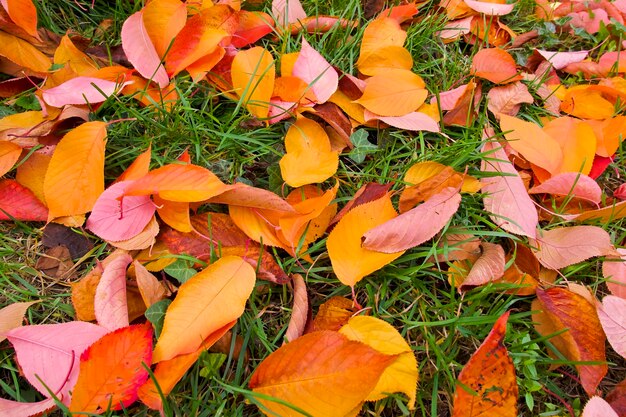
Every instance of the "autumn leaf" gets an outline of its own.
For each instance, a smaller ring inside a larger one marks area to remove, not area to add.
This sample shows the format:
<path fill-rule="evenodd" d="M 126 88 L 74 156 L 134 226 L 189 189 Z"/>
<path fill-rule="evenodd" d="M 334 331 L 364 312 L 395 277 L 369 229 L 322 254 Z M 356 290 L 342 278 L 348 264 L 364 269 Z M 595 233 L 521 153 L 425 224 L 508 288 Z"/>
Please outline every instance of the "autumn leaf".
<path fill-rule="evenodd" d="M 57 406 L 54 398 L 50 398 L 37 402 L 29 403 L 31 402 L 19 402 L 0 398 L 0 412 L 3 416 L 10 417 L 23 417 L 38 416 L 47 411 Z"/>
<path fill-rule="evenodd" d="M 511 116 L 515 116 L 519 111 L 522 103 L 531 104 L 535 101 L 534 100 L 527 87 L 521 81 L 517 81 L 504 86 L 495 87 L 489 90 L 487 95 L 488 101 L 488 110 L 490 111 L 497 117 L 501 114 L 505 114 Z"/>
<path fill-rule="evenodd" d="M 236 93 L 241 97 L 241 101 L 252 115 L 260 119 L 267 118 L 269 110 L 269 103 L 274 89 L 275 75 L 275 63 L 273 57 L 268 51 L 261 47 L 254 47 L 247 50 L 239 51 L 233 60 L 231 70 L 232 83 Z"/>
<path fill-rule="evenodd" d="M 400 26 L 397 20 L 389 17 L 385 17 L 381 16 L 368 24 L 363 33 L 363 37 L 361 42 L 360 55 L 356 65 L 359 68 L 367 63 L 370 56 L 380 50 L 389 47 L 398 47 L 402 48 L 407 37 L 406 33 Z"/>
<path fill-rule="evenodd" d="M 153 359 L 155 363 L 174 358 L 177 355 L 190 353 L 196 350 L 201 344 L 203 339 L 213 332 L 239 317 L 242 313 L 246 302 L 254 286 L 255 280 L 255 270 L 241 258 L 233 256 L 229 256 L 220 259 L 182 284 L 175 299 L 168 308 L 165 318 L 163 330 L 154 350 Z"/>
<path fill-rule="evenodd" d="M 255 392 L 277 398 L 316 417 L 343 417 L 362 403 L 376 385 L 383 372 L 398 356 L 381 353 L 363 343 L 350 340 L 340 333 L 328 331 L 319 331 L 302 336 L 294 341 L 283 346 L 271 354 L 259 365 L 250 379 L 249 386 Z M 272 412 L 285 417 L 303 415 L 291 407 L 267 399 L 257 398 L 262 405 Z"/>
<path fill-rule="evenodd" d="M 367 401 L 376 401 L 386 397 L 389 393 L 401 392 L 407 395 L 409 399 L 408 405 L 410 410 L 414 410 L 418 378 L 417 362 L 410 346 L 395 328 L 386 322 L 377 318 L 368 316 L 354 316 L 338 331 L 350 340 L 361 342 L 384 354 L 391 355 L 398 355 L 396 360 L 385 369 L 373 391 L 367 396 Z"/>
<path fill-rule="evenodd" d="M 487 80 L 497 84 L 503 84 L 516 81 L 521 78 L 517 73 L 516 63 L 512 56 L 507 52 L 500 48 L 486 48 L 478 51 L 474 56 L 472 60 L 471 72 L 476 76 Z"/>
<path fill-rule="evenodd" d="M 474 287 L 484 285 L 492 281 L 502 278 L 505 272 L 505 256 L 504 249 L 499 245 L 487 242 L 481 243 L 482 253 L 474 262 L 469 272 L 462 282 L 455 282 L 455 285 L 462 291 L 466 291 Z"/>
<path fill-rule="evenodd" d="M 580 120 L 568 117 L 562 117 L 551 120 L 542 129 L 555 140 L 561 148 L 563 157 L 558 172 L 562 173 L 569 172 L 579 172 L 585 175 L 590 173 L 596 151 L 596 137 L 594 131 L 590 125 Z"/>
<path fill-rule="evenodd" d="M 362 105 L 368 110 L 380 116 L 403 116 L 418 109 L 425 101 L 428 94 L 424 82 L 420 76 L 408 70 L 400 69 L 391 69 L 380 74 L 374 76 L 366 80 L 367 84 L 362 96 L 354 102 Z"/>
<path fill-rule="evenodd" d="M 605 352 L 605 335 L 603 331 L 594 306 L 582 296 L 562 288 L 552 288 L 545 290 L 537 288 L 537 299 L 532 302 L 531 310 L 535 312 L 532 317 L 537 332 L 543 336 L 552 336 L 549 340 L 556 349 L 570 361 L 581 362 L 599 362 L 599 364 L 591 365 L 580 364 L 575 366 L 580 376 L 582 386 L 589 395 L 593 395 L 607 371 Z"/>
<path fill-rule="evenodd" d="M 522 180 L 503 150 L 497 143 L 486 142 L 482 150 L 486 157 L 481 164 L 481 171 L 485 173 L 494 173 L 499 176 L 481 178 L 482 190 L 485 194 L 483 201 L 485 209 L 491 213 L 490 217 L 497 225 L 512 233 L 524 235 L 530 237 L 535 237 L 538 224 L 538 216 L 534 204 L 528 195 Z"/>
<path fill-rule="evenodd" d="M 96 289 L 94 300 L 94 310 L 97 323 L 110 331 L 129 326 L 129 320 L 126 289 L 126 270 L 128 266 L 132 261 L 131 256 L 125 253 L 121 253 L 105 265 L 102 275 Z"/>
<path fill-rule="evenodd" d="M 31 36 L 38 38 L 37 27 L 37 10 L 32 0 L 2 0 L 1 3 L 4 8 L 13 22 Z"/>
<path fill-rule="evenodd" d="M 626 305 L 626 300 L 617 296 L 607 295 L 597 307 L 598 317 L 608 341 L 615 351 L 622 357 L 626 357 L 626 317 L 624 313 Z"/>
<path fill-rule="evenodd" d="M 291 342 L 303 335 L 309 314 L 309 304 L 307 291 L 305 282 L 301 275 L 297 274 L 292 275 L 293 291 L 293 305 L 291 317 L 285 334 L 286 341 Z"/>
<path fill-rule="evenodd" d="M 468 417 L 494 415 L 516 417 L 517 411 L 518 388 L 515 373 L 515 368 L 506 348 L 503 344 L 509 312 L 506 312 L 497 320 L 489 334 L 478 349 L 472 356 L 459 375 L 454 398 L 453 417 Z"/>
<path fill-rule="evenodd" d="M 586 404 L 580 417 L 618 417 L 617 412 L 612 408 L 610 404 L 603 399 L 597 396 L 593 396 Z"/>
<path fill-rule="evenodd" d="M 272 0 L 272 13 L 278 23 L 283 26 L 287 26 L 287 24 L 297 22 L 307 16 L 299 0 Z"/>
<path fill-rule="evenodd" d="M 93 77 L 80 76 L 69 80 L 55 87 L 43 91 L 42 96 L 45 103 L 54 107 L 61 107 L 68 105 L 95 104 L 103 102 L 113 95 L 120 91 L 124 87 L 133 81 L 125 81 L 119 82 Z"/>
<path fill-rule="evenodd" d="M 593 257 L 614 254 L 614 249 L 609 234 L 601 228 L 596 226 L 574 226 L 570 227 L 560 227 L 552 229 L 548 231 L 543 231 L 538 236 L 535 250 L 534 251 L 535 255 L 541 264 L 552 269 L 560 269 Z"/>
<path fill-rule="evenodd" d="M 371 229 L 397 217 L 397 214 L 391 203 L 389 193 L 381 198 L 354 208 L 346 214 L 337 224 L 327 238 L 326 245 L 333 269 L 339 280 L 346 285 L 353 286 L 364 277 L 392 262 L 402 255 L 404 251 L 389 253 L 376 252 L 361 246 L 361 237 Z"/>
<path fill-rule="evenodd" d="M 616 253 L 606 258 L 602 264 L 602 272 L 605 279 L 607 279 L 606 284 L 611 294 L 626 299 L 626 249 L 622 248 L 617 248 Z"/>
<path fill-rule="evenodd" d="M 87 122 L 72 130 L 64 136 L 58 144 L 52 156 L 44 181 L 44 193 L 49 212 L 49 218 L 82 214 L 91 211 L 97 199 L 104 190 L 104 158 L 106 139 L 106 122 Z"/>
<path fill-rule="evenodd" d="M 13 329 L 21 326 L 24 319 L 24 316 L 27 310 L 30 306 L 41 301 L 32 301 L 30 302 L 17 302 L 9 304 L 0 310 L 0 342 L 6 339 L 6 333 Z"/>
<path fill-rule="evenodd" d="M 13 220 L 13 219 L 25 221 L 46 221 L 48 218 L 48 208 L 34 195 L 32 191 L 11 179 L 2 179 L 0 182 L 0 220 Z"/>
<path fill-rule="evenodd" d="M 356 313 L 356 309 L 352 302 L 346 298 L 338 296 L 333 296 L 327 300 L 319 307 L 318 312 L 311 324 L 310 329 L 308 325 L 306 332 L 308 333 L 323 330 L 331 330 L 336 331 L 346 324 L 351 317 Z"/>
<path fill-rule="evenodd" d="M 52 65 L 51 59 L 38 49 L 26 41 L 3 31 L 0 31 L 0 55 L 21 67 L 27 68 L 38 73 L 45 74 Z"/>
<path fill-rule="evenodd" d="M 133 263 L 137 285 L 142 298 L 146 306 L 149 307 L 153 304 L 167 297 L 169 293 L 161 282 L 140 263 L 134 259 Z"/>
<path fill-rule="evenodd" d="M 303 36 L 301 50 L 293 66 L 291 75 L 299 78 L 308 84 L 315 95 L 317 103 L 324 103 L 337 91 L 339 77 L 337 71 L 325 60 L 321 54 L 311 47 Z"/>
<path fill-rule="evenodd" d="M 137 400 L 137 390 L 149 377 L 147 367 L 151 366 L 152 346 L 152 326 L 147 323 L 142 325 L 135 325 L 119 329 L 104 336 L 84 351 L 80 357 L 80 372 L 72 396 L 70 410 L 75 414 L 101 413 L 107 409 L 116 410 L 127 407 Z"/>
<path fill-rule="evenodd" d="M 569 172 L 555 175 L 542 183 L 533 187 L 528 190 L 528 194 L 538 194 L 543 193 L 567 197 L 568 196 L 589 201 L 597 205 L 601 202 L 602 195 L 602 191 L 596 181 L 586 175 L 574 172 Z"/>
<path fill-rule="evenodd" d="M 2 176 L 11 170 L 15 164 L 18 160 L 22 152 L 22 148 L 18 145 L 11 142 L 5 141 L 0 141 L 0 176 Z"/>
<path fill-rule="evenodd" d="M 299 187 L 304 185 L 323 182 L 336 173 L 339 163 L 338 152 L 332 151 L 328 135 L 318 123 L 304 117 L 300 117 L 290 127 L 285 138 L 286 153 L 279 163 L 282 176 L 286 183 L 293 187 Z"/>
<path fill-rule="evenodd" d="M 153 0 L 146 4 L 142 12 L 143 24 L 151 42 L 159 57 L 164 57 L 170 45 L 176 36 L 185 25 L 187 17 L 187 11 L 184 3 L 179 0 Z"/>

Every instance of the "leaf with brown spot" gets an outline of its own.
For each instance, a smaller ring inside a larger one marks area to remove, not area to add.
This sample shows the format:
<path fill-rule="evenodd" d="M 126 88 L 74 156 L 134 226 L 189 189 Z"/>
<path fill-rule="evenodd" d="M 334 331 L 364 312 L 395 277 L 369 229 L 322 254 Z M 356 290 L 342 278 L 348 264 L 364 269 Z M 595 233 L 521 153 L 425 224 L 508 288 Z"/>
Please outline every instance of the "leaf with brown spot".
<path fill-rule="evenodd" d="M 517 417 L 517 409 L 518 389 L 513 362 L 510 357 L 506 348 L 503 344 L 509 312 L 505 312 L 496 322 L 490 333 L 478 349 L 472 356 L 459 375 L 454 398 L 454 406 L 452 417 L 485 417 L 489 416 L 510 417 Z"/>
<path fill-rule="evenodd" d="M 537 332 L 543 336 L 550 337 L 550 341 L 558 351 L 570 361 L 579 362 L 599 362 L 599 364 L 590 365 L 575 365 L 580 377 L 581 383 L 588 395 L 593 395 L 596 391 L 598 385 L 607 373 L 608 368 L 606 364 L 605 347 L 606 338 L 596 312 L 596 308 L 582 296 L 563 288 L 556 287 L 545 290 L 537 288 L 537 299 L 532 302 L 531 310 L 535 312 L 532 317 Z"/>
<path fill-rule="evenodd" d="M 306 333 L 324 330 L 331 330 L 335 331 L 339 329 L 348 322 L 349 318 L 356 314 L 357 310 L 352 301 L 346 298 L 338 296 L 333 296 L 322 304 L 320 306 L 317 314 L 313 320 L 310 327 L 306 329 Z"/>

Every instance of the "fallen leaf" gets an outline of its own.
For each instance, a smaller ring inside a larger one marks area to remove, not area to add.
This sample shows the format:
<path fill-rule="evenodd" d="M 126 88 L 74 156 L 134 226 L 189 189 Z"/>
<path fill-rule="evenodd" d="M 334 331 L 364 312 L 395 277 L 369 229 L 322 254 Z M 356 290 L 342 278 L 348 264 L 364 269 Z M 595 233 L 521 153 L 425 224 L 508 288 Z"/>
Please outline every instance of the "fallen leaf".
<path fill-rule="evenodd" d="M 279 163 L 282 176 L 287 184 L 294 187 L 323 182 L 336 173 L 339 163 L 338 152 L 332 151 L 329 138 L 325 131 L 318 123 L 304 117 L 300 117 L 290 127 L 285 138 L 286 153 Z"/>
<path fill-rule="evenodd" d="M 497 84 L 503 84 L 513 82 L 518 80 L 522 77 L 518 75 L 515 61 L 509 53 L 500 48 L 486 48 L 478 51 L 474 56 L 472 60 L 471 71 L 475 76 L 482 78 Z"/>
<path fill-rule="evenodd" d="M 531 94 L 530 94 L 526 85 L 519 81 L 517 81 L 506 85 L 495 87 L 490 90 L 487 96 L 488 100 L 488 110 L 492 112 L 498 118 L 500 113 L 511 116 L 515 116 L 519 112 L 522 103 L 531 104 L 535 101 Z"/>
<path fill-rule="evenodd" d="M 528 190 L 528 194 L 538 194 L 543 193 L 560 196 L 577 198 L 592 202 L 597 205 L 601 202 L 602 192 L 597 182 L 586 175 L 572 172 L 555 175 L 541 184 L 535 186 Z"/>
<path fill-rule="evenodd" d="M 35 268 L 51 277 L 59 278 L 63 277 L 67 279 L 74 278 L 75 272 L 70 276 L 66 274 L 73 268 L 74 264 L 71 260 L 69 249 L 64 246 L 60 245 L 46 250 L 37 261 Z"/>
<path fill-rule="evenodd" d="M 133 66 L 137 72 L 147 79 L 156 82 L 161 88 L 165 88 L 169 83 L 169 78 L 165 69 L 161 63 L 161 59 L 157 53 L 156 49 L 150 38 L 143 20 L 143 11 L 138 11 L 126 19 L 122 25 L 121 36 L 123 49 L 128 60 Z"/>
<path fill-rule="evenodd" d="M 562 117 L 551 120 L 543 126 L 543 131 L 552 137 L 558 143 L 561 148 L 562 154 L 562 162 L 557 172 L 563 173 L 568 172 L 579 172 L 585 175 L 589 174 L 591 170 L 596 150 L 596 137 L 594 131 L 590 125 L 580 120 L 568 117 Z"/>
<path fill-rule="evenodd" d="M 52 65 L 51 59 L 33 45 L 18 37 L 0 30 L 0 55 L 21 67 L 29 69 L 38 73 L 45 74 Z"/>
<path fill-rule="evenodd" d="M 279 25 L 286 26 L 290 23 L 294 23 L 307 17 L 306 13 L 303 8 L 299 0 L 272 0 L 272 13 Z"/>
<path fill-rule="evenodd" d="M 484 285 L 490 282 L 498 280 L 504 275 L 505 269 L 505 257 L 504 250 L 501 245 L 486 242 L 481 243 L 482 253 L 473 264 L 468 274 L 461 283 L 455 282 L 455 287 L 457 285 L 460 291 L 466 291 L 474 287 Z"/>
<path fill-rule="evenodd" d="M 352 209 L 363 204 L 377 200 L 385 196 L 391 187 L 391 184 L 380 184 L 373 182 L 365 184 L 359 188 L 352 198 L 334 217 L 331 221 L 329 228 L 333 226 L 339 221 Z"/>
<path fill-rule="evenodd" d="M 100 78 L 81 76 L 67 81 L 57 86 L 43 91 L 42 96 L 46 104 L 55 107 L 62 107 L 66 105 L 71 105 L 92 104 L 104 102 L 111 96 L 115 94 L 125 86 L 131 83 L 130 81 L 119 82 L 106 80 Z"/>
<path fill-rule="evenodd" d="M 43 246 L 50 248 L 61 245 L 67 247 L 70 253 L 71 258 L 74 259 L 82 257 L 93 248 L 93 243 L 85 235 L 70 228 L 56 223 L 48 223 L 43 230 L 43 237 L 42 242 Z"/>
<path fill-rule="evenodd" d="M 588 395 L 594 395 L 598 385 L 606 374 L 607 370 L 605 351 L 605 338 L 595 307 L 582 296 L 563 288 L 556 287 L 545 290 L 537 288 L 537 299 L 531 304 L 531 310 L 535 312 L 532 317 L 536 329 L 539 334 L 545 337 L 561 333 L 548 339 L 556 349 L 570 361 L 581 362 L 598 362 L 602 364 L 594 365 L 575 365 L 580 377 L 582 386 Z"/>
<path fill-rule="evenodd" d="M 48 209 L 29 189 L 24 187 L 14 180 L 8 179 L 2 179 L 0 182 L 0 220 L 44 221 L 48 220 Z"/>
<path fill-rule="evenodd" d="M 488 1 L 468 0 L 464 0 L 464 2 L 468 7 L 477 12 L 489 16 L 499 16 L 506 15 L 512 12 L 516 4 L 514 3 L 508 4 Z"/>
<path fill-rule="evenodd" d="M 416 131 L 426 131 L 438 133 L 440 129 L 437 121 L 428 115 L 417 111 L 408 113 L 402 116 L 381 116 L 373 113 L 366 109 L 364 115 L 366 121 L 379 120 L 391 126 L 401 129 Z"/>
<path fill-rule="evenodd" d="M 37 10 L 32 0 L 3 0 L 0 2 L 8 14 L 11 20 L 28 34 L 38 39 L 37 26 Z"/>
<path fill-rule="evenodd" d="M 373 113 L 382 116 L 403 116 L 416 110 L 425 102 L 428 92 L 425 88 L 424 82 L 420 76 L 408 70 L 400 69 L 391 69 L 383 73 L 374 76 L 367 79 L 367 84 L 362 96 L 354 102 L 362 105 Z"/>
<path fill-rule="evenodd" d="M 41 302 L 38 299 L 37 301 L 12 303 L 0 309 L 0 343 L 6 339 L 6 333 L 13 329 L 21 326 L 27 310 L 30 306 L 39 302 Z"/>
<path fill-rule="evenodd" d="M 504 340 L 509 312 L 505 312 L 496 322 L 486 339 L 472 356 L 459 375 L 454 397 L 453 417 L 468 417 L 492 415 L 516 417 L 517 413 L 518 388 L 515 373 L 515 367 L 504 344 Z"/>
<path fill-rule="evenodd" d="M 614 253 L 615 250 L 612 244 L 609 234 L 601 228 L 596 226 L 573 226 L 571 227 L 559 227 L 546 231 L 542 231 L 538 236 L 535 246 L 534 253 L 541 264 L 551 269 L 557 270 L 583 261 L 592 257 L 609 255 Z"/>
<path fill-rule="evenodd" d="M 333 296 L 323 303 L 319 308 L 317 314 L 311 323 L 311 326 L 307 326 L 306 333 L 308 333 L 323 330 L 329 330 L 336 331 L 346 324 L 350 318 L 357 312 L 357 310 L 352 301 L 346 298 L 338 296 Z"/>
<path fill-rule="evenodd" d="M 123 180 L 112 185 L 101 194 L 96 201 L 86 223 L 86 227 L 102 239 L 114 242 L 131 239 L 140 233 L 150 221 L 154 215 L 155 207 L 149 196 L 125 196 L 125 190 L 132 182 Z"/>
<path fill-rule="evenodd" d="M 87 122 L 75 128 L 66 134 L 57 145 L 54 152 L 44 179 L 44 193 L 50 219 L 57 217 L 79 215 L 91 211 L 97 199 L 104 190 L 104 158 L 106 139 L 106 122 Z"/>
<path fill-rule="evenodd" d="M 133 262 L 138 289 L 147 308 L 153 304 L 165 298 L 169 295 L 167 290 L 163 284 L 142 265 L 135 259 Z"/>
<path fill-rule="evenodd" d="M 252 115 L 260 119 L 268 118 L 269 104 L 274 89 L 275 73 L 275 63 L 271 53 L 259 46 L 250 49 L 239 51 L 233 60 L 231 68 L 231 74 L 234 91 L 241 97 L 241 101 Z"/>
<path fill-rule="evenodd" d="M 363 74 L 370 76 L 381 74 L 390 69 L 398 69 L 411 70 L 413 63 L 413 59 L 409 51 L 402 46 L 392 45 L 388 45 L 373 51 L 366 56 L 358 61 L 357 66 L 358 70 Z"/>
<path fill-rule="evenodd" d="M 380 49 L 390 46 L 403 47 L 405 41 L 407 37 L 407 33 L 401 28 L 397 20 L 389 17 L 381 16 L 368 24 L 363 33 L 363 37 L 361 42 L 360 55 L 356 65 L 360 67 L 363 62 L 366 62 L 370 55 Z"/>
<path fill-rule="evenodd" d="M 608 401 L 613 409 L 618 413 L 618 416 L 623 416 L 626 411 L 626 382 L 623 380 L 616 385 L 606 396 L 606 401 Z"/>
<path fill-rule="evenodd" d="M 584 408 L 582 412 L 581 417 L 618 417 L 617 412 L 612 408 L 610 404 L 600 397 L 594 395 L 587 403 Z"/>
<path fill-rule="evenodd" d="M 560 70 L 566 67 L 570 64 L 576 63 L 584 60 L 587 56 L 589 51 L 558 52 L 549 51 L 538 49 L 534 50 L 550 63 L 556 70 Z"/>
<path fill-rule="evenodd" d="M 397 217 L 397 214 L 391 203 L 389 193 L 381 198 L 358 206 L 349 211 L 336 225 L 327 238 L 326 245 L 333 269 L 339 280 L 346 285 L 353 286 L 364 277 L 381 268 L 401 256 L 405 252 L 388 253 L 376 252 L 361 246 L 361 237 L 371 229 Z"/>
<path fill-rule="evenodd" d="M 607 339 L 614 351 L 618 353 L 621 357 L 626 357 L 626 317 L 624 313 L 626 305 L 626 299 L 611 295 L 609 295 L 603 298 L 602 303 L 597 305 L 597 313 L 603 330 L 606 335 Z"/>
<path fill-rule="evenodd" d="M 11 170 L 15 164 L 18 160 L 22 152 L 22 148 L 18 145 L 11 142 L 5 141 L 0 141 L 0 176 L 2 176 Z"/>
<path fill-rule="evenodd" d="M 232 321 L 237 319 L 242 313 L 246 302 L 254 286 L 255 280 L 255 273 L 252 267 L 239 257 L 229 256 L 220 259 L 182 284 L 174 301 L 168 306 L 162 333 L 154 349 L 153 360 L 156 363 L 173 358 L 178 355 L 192 352 L 198 349 L 205 337 Z"/>
<path fill-rule="evenodd" d="M 23 417 L 38 416 L 57 406 L 54 398 L 47 398 L 44 400 L 37 402 L 30 403 L 7 400 L 2 398 L 0 401 L 0 411 L 4 417 Z"/>
<path fill-rule="evenodd" d="M 415 405 L 418 377 L 417 361 L 411 347 L 395 328 L 388 323 L 375 317 L 363 316 L 354 316 L 338 331 L 350 340 L 361 342 L 384 354 L 391 355 L 398 355 L 396 360 L 385 369 L 372 392 L 367 397 L 366 401 L 376 401 L 386 397 L 389 393 L 402 392 L 409 398 L 408 407 L 413 410 Z"/>
<path fill-rule="evenodd" d="M 534 205 L 527 192 L 522 180 L 503 150 L 497 143 L 485 142 L 482 151 L 486 157 L 481 163 L 481 171 L 485 173 L 495 173 L 499 176 L 481 178 L 482 190 L 485 194 L 483 201 L 485 209 L 491 213 L 490 217 L 496 225 L 511 233 L 523 235 L 534 238 L 538 224 L 538 216 Z"/>
<path fill-rule="evenodd" d="M 303 36 L 301 50 L 294 64 L 291 75 L 299 78 L 309 84 L 311 89 L 315 95 L 319 104 L 324 103 L 337 91 L 339 77 L 337 72 L 324 58 L 321 54 L 311 47 Z"/>
<path fill-rule="evenodd" d="M 185 25 L 187 18 L 187 11 L 184 3 L 179 0 L 153 0 L 146 4 L 142 11 L 143 24 L 151 42 L 159 57 L 164 57 L 175 37 Z"/>
<path fill-rule="evenodd" d="M 152 346 L 152 326 L 148 323 L 121 328 L 107 334 L 97 341 L 80 355 L 80 372 L 72 396 L 71 403 L 69 408 L 74 414 L 101 413 L 108 409 L 117 410 L 127 407 L 137 400 L 137 390 L 149 377 L 147 367 L 151 366 Z"/>
<path fill-rule="evenodd" d="M 292 342 L 303 334 L 306 326 L 309 314 L 309 304 L 307 291 L 305 282 L 301 275 L 297 274 L 292 275 L 293 289 L 293 304 L 291 317 L 285 334 L 285 338 L 287 342 Z"/>
<path fill-rule="evenodd" d="M 271 16 L 265 13 L 257 11 L 252 11 L 240 10 L 238 13 L 238 27 L 232 38 L 232 45 L 236 48 L 240 48 L 254 43 L 274 30 L 274 21 Z"/>
<path fill-rule="evenodd" d="M 95 314 L 98 324 L 110 331 L 129 326 L 129 320 L 126 290 L 126 270 L 132 259 L 130 255 L 123 253 L 114 258 L 105 266 L 95 292 L 94 305 Z"/>
<path fill-rule="evenodd" d="M 611 294 L 626 299 L 626 249 L 622 248 L 617 248 L 615 254 L 606 258 L 602 264 L 602 269 L 603 277 L 607 279 L 606 284 Z"/>
<path fill-rule="evenodd" d="M 159 232 L 159 224 L 155 217 L 153 216 L 143 230 L 135 236 L 126 240 L 112 242 L 107 242 L 112 246 L 127 251 L 140 250 L 148 248 L 152 246 L 156 243 L 156 237 Z"/>
<path fill-rule="evenodd" d="M 447 224 L 458 209 L 461 201 L 459 190 L 450 187 L 431 197 L 424 203 L 366 231 L 363 235 L 363 248 L 367 250 L 388 253 L 403 251 L 421 244 L 435 236 Z"/>
<path fill-rule="evenodd" d="M 283 346 L 268 356 L 256 369 L 249 382 L 250 388 L 255 392 L 277 398 L 316 417 L 342 417 L 360 405 L 374 388 L 385 369 L 396 359 L 397 355 L 386 355 L 360 342 L 351 341 L 340 333 L 328 331 L 319 331 L 302 336 L 294 341 Z M 258 398 L 259 402 L 271 412 L 286 417 L 301 415 L 298 411 L 274 401 Z"/>

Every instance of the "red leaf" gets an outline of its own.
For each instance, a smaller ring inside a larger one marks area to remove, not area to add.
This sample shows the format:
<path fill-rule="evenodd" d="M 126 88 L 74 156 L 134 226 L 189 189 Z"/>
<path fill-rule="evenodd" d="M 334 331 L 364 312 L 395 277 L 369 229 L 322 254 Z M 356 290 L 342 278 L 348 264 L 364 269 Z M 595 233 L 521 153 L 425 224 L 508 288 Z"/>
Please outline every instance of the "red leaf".
<path fill-rule="evenodd" d="M 5 179 L 0 181 L 0 220 L 13 220 L 13 219 L 25 221 L 46 221 L 48 217 L 48 210 L 38 198 L 28 189 L 19 184 L 15 180 Z"/>
<path fill-rule="evenodd" d="M 107 409 L 118 410 L 131 404 L 136 400 L 139 387 L 145 383 L 149 376 L 147 368 L 151 365 L 152 349 L 152 326 L 147 323 L 143 325 L 135 325 L 119 329 L 106 335 L 92 345 L 81 355 L 79 377 L 73 392 L 70 410 L 74 412 L 93 413 L 100 413 Z"/>

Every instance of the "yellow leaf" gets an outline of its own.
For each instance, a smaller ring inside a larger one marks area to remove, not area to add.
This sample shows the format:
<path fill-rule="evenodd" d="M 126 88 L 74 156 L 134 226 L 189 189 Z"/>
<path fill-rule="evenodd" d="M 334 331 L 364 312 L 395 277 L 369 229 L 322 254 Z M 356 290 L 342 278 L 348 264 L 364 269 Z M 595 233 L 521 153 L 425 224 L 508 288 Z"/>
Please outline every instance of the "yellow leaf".
<path fill-rule="evenodd" d="M 353 286 L 364 277 L 388 264 L 402 255 L 404 251 L 389 254 L 365 249 L 361 245 L 361 237 L 369 230 L 396 217 L 397 214 L 391 203 L 389 193 L 383 197 L 371 202 L 355 207 L 340 220 L 329 235 L 327 241 L 327 249 L 335 273 L 340 281 L 346 285 Z"/>
<path fill-rule="evenodd" d="M 232 321 L 237 319 L 243 312 L 247 300 L 254 287 L 256 277 L 254 269 L 240 257 L 228 256 L 220 259 L 182 284 L 175 299 L 167 310 L 161 335 L 154 349 L 153 356 L 154 363 L 173 358 L 178 355 L 194 352 L 202 345 L 204 339 L 217 330 Z"/>
<path fill-rule="evenodd" d="M 39 73 L 46 73 L 50 67 L 52 63 L 50 59 L 33 45 L 17 37 L 0 30 L 0 56 L 3 56 L 18 65 Z"/>
<path fill-rule="evenodd" d="M 405 393 L 409 398 L 409 408 L 414 409 L 415 404 L 418 376 L 417 361 L 409 345 L 396 329 L 386 322 L 370 316 L 354 316 L 338 331 L 352 340 L 362 342 L 380 352 L 389 355 L 400 355 L 382 374 L 375 388 L 367 397 L 367 401 L 376 401 L 385 397 L 390 393 L 399 392 Z"/>
<path fill-rule="evenodd" d="M 362 97 L 355 101 L 374 113 L 381 116 L 402 116 L 414 111 L 424 103 L 428 93 L 421 77 L 408 70 L 402 69 L 390 69 L 386 71 L 369 78 Z"/>
<path fill-rule="evenodd" d="M 289 129 L 285 138 L 286 153 L 280 161 L 281 174 L 286 183 L 294 188 L 309 184 L 322 182 L 334 175 L 338 167 L 338 152 L 332 151 L 329 138 L 323 128 L 317 123 L 301 116 Z"/>
<path fill-rule="evenodd" d="M 22 148 L 18 145 L 11 142 L 5 141 L 0 141 L 0 176 L 2 176 L 11 170 L 19 158 L 22 152 Z"/>
<path fill-rule="evenodd" d="M 239 51 L 233 60 L 231 70 L 231 75 L 234 89 L 241 98 L 249 112 L 259 119 L 267 118 L 269 110 L 269 103 L 274 89 L 275 75 L 275 65 L 273 57 L 268 51 L 261 47 L 254 47 L 250 49 Z"/>
<path fill-rule="evenodd" d="M 364 31 L 360 52 L 360 56 L 356 66 L 360 67 L 363 62 L 367 62 L 369 55 L 382 48 L 390 46 L 402 47 L 406 39 L 407 35 L 405 31 L 401 29 L 400 25 L 394 18 L 382 17 L 371 22 Z"/>
<path fill-rule="evenodd" d="M 90 76 L 98 70 L 98 68 L 90 57 L 75 46 L 67 34 L 62 38 L 58 47 L 55 51 L 53 60 L 54 64 L 63 65 L 69 65 L 73 72 L 82 76 Z"/>
<path fill-rule="evenodd" d="M 81 125 L 67 133 L 58 144 L 52 156 L 44 181 L 44 196 L 49 209 L 49 220 L 57 217 L 78 215 L 90 212 L 97 199 L 104 190 L 104 156 L 106 140 L 106 122 L 89 122 Z"/>

